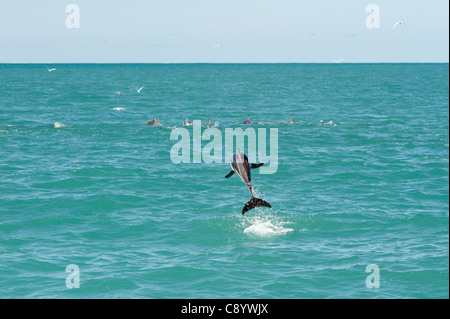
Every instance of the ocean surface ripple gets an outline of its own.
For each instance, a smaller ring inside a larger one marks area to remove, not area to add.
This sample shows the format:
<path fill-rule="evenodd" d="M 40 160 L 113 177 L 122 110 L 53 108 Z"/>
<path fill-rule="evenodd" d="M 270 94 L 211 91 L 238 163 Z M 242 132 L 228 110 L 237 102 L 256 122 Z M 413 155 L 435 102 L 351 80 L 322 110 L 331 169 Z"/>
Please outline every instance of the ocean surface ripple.
<path fill-rule="evenodd" d="M 156 65 L 71 65 L 60 65 L 50 74 L 43 65 L 0 65 L 0 298 L 449 298 L 449 64 L 360 64 Z M 271 203 L 274 209 L 258 208 L 241 217 L 242 208 L 251 196 L 239 177 L 223 178 L 231 170 L 228 163 L 174 164 L 170 158 L 172 128 L 183 127 L 184 119 L 219 122 L 219 130 L 241 127 L 248 115 L 254 128 L 277 128 L 279 164 L 276 174 L 264 175 L 255 170 L 252 178 L 257 195 Z M 66 266 L 76 264 L 80 270 L 80 289 L 69 289 L 66 285 Z M 366 267 L 373 264 L 380 268 L 380 288 L 368 289 Z M 154 127 L 145 124 L 155 116 L 164 126 Z M 332 121 L 336 125 L 319 125 L 319 120 Z M 290 115 L 297 123 L 287 124 Z"/>

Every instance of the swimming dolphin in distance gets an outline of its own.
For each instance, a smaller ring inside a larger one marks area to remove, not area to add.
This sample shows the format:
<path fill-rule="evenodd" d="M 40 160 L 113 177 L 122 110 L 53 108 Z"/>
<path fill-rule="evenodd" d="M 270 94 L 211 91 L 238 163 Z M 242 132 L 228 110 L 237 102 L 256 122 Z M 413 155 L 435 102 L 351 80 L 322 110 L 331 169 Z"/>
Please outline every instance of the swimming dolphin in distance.
<path fill-rule="evenodd" d="M 184 126 L 192 126 L 192 122 L 190 122 L 187 118 L 183 123 Z"/>
<path fill-rule="evenodd" d="M 153 120 L 154 121 L 148 122 L 148 125 L 155 126 L 161 126 L 163 125 L 156 120 L 156 115 Z"/>
<path fill-rule="evenodd" d="M 208 122 L 207 127 L 218 127 L 219 125 L 220 124 L 216 121 L 214 125 L 212 124 L 210 119 L 208 119 Z"/>
<path fill-rule="evenodd" d="M 243 122 L 244 126 L 245 125 L 251 124 L 251 121 L 249 120 L 249 116 L 248 116 L 246 121 Z"/>
<path fill-rule="evenodd" d="M 247 186 L 249 190 L 251 195 L 251 199 L 247 202 L 242 211 L 242 216 L 248 211 L 254 208 L 259 207 L 267 207 L 271 208 L 271 205 L 267 202 L 263 200 L 254 197 L 252 185 L 251 180 L 251 169 L 255 169 L 265 164 L 264 163 L 256 164 L 251 164 L 248 162 L 248 158 L 246 154 L 240 152 L 233 154 L 231 163 L 230 163 L 232 170 L 225 178 L 228 178 L 232 176 L 236 173 L 240 176 L 243 181 Z"/>
<path fill-rule="evenodd" d="M 290 119 L 288 123 L 292 124 L 295 123 L 296 123 L 292 118 L 292 116 L 290 116 Z"/>

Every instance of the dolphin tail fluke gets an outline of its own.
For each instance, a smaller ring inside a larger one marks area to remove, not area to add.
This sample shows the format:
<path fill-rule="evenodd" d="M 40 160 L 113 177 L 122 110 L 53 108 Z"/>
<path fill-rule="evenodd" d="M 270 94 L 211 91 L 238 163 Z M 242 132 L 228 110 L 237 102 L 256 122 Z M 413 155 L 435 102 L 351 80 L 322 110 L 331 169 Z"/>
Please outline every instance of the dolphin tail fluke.
<path fill-rule="evenodd" d="M 252 197 L 246 204 L 243 209 L 242 211 L 242 215 L 243 215 L 248 211 L 257 207 L 267 207 L 271 208 L 271 205 L 267 202 L 261 199 L 256 198 Z"/>

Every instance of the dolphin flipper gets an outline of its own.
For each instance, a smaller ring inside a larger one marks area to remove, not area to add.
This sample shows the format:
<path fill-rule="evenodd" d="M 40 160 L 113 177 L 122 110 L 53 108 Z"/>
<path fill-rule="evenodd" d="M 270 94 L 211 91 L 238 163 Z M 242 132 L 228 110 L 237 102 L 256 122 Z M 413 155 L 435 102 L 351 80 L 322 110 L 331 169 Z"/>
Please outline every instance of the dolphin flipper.
<path fill-rule="evenodd" d="M 251 164 L 251 169 L 255 169 L 260 167 L 264 165 L 264 163 L 260 163 L 258 164 Z"/>
<path fill-rule="evenodd" d="M 232 171 L 227 175 L 226 174 L 225 178 L 229 178 L 234 175 L 234 173 L 236 172 Z"/>
<path fill-rule="evenodd" d="M 271 205 L 267 202 L 261 199 L 256 198 L 252 197 L 246 204 L 243 209 L 242 211 L 242 215 L 243 215 L 248 211 L 254 208 L 259 207 L 267 207 L 271 208 Z"/>

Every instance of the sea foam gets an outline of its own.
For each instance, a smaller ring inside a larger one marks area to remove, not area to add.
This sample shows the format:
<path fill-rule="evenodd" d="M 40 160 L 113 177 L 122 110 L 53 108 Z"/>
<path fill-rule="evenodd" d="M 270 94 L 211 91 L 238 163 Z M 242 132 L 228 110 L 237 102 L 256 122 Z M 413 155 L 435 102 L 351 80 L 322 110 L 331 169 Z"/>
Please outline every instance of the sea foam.
<path fill-rule="evenodd" d="M 243 221 L 244 233 L 250 236 L 262 238 L 284 235 L 294 230 L 291 228 L 283 227 L 286 225 L 291 223 L 280 220 L 280 218 L 272 215 L 255 215 L 247 218 Z"/>
<path fill-rule="evenodd" d="M 54 122 L 56 123 L 53 123 L 53 127 L 56 128 L 61 128 L 66 127 L 66 125 L 62 123 L 58 122 Z"/>

